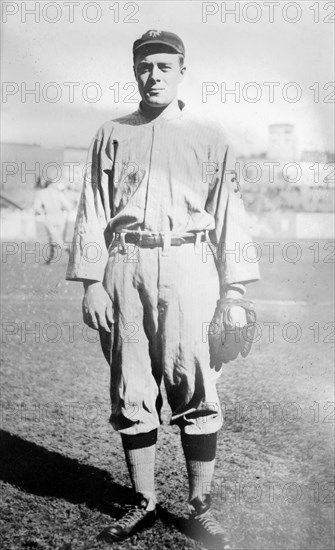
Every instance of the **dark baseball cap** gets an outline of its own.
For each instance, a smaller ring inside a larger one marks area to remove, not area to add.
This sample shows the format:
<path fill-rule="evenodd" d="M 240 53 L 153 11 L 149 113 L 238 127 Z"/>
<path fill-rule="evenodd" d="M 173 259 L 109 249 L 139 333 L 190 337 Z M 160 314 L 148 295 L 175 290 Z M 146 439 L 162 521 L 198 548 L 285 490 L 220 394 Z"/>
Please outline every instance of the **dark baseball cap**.
<path fill-rule="evenodd" d="M 153 44 L 162 44 L 168 46 L 174 50 L 175 52 L 185 56 L 185 48 L 183 43 L 179 36 L 173 33 L 165 31 L 149 30 L 133 43 L 133 54 L 135 54 L 139 48 Z"/>

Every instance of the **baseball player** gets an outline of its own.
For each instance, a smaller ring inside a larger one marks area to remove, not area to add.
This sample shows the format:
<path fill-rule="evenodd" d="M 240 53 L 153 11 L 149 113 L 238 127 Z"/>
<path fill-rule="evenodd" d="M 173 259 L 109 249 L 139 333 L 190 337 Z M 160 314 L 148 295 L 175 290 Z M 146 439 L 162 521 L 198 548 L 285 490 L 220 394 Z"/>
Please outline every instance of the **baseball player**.
<path fill-rule="evenodd" d="M 68 247 L 64 244 L 66 239 L 67 218 L 72 209 L 72 205 L 65 195 L 63 191 L 59 190 L 51 180 L 46 180 L 42 186 L 40 177 L 36 184 L 37 191 L 35 197 L 33 208 L 35 213 L 43 216 L 44 225 L 48 235 L 50 252 L 46 263 L 50 263 L 55 257 L 57 248 L 68 251 Z"/>
<path fill-rule="evenodd" d="M 101 536 L 107 541 L 120 541 L 155 522 L 156 516 L 156 498 L 154 477 L 155 451 L 162 403 L 161 384 L 163 380 L 172 414 L 170 423 L 179 425 L 189 480 L 189 502 L 191 533 L 211 547 L 229 549 L 223 529 L 212 514 L 209 495 L 215 460 L 217 433 L 223 423 L 216 387 L 223 362 L 248 353 L 246 346 L 236 349 L 235 337 L 227 347 L 221 343 L 222 327 L 243 330 L 250 320 L 250 308 L 242 301 L 247 284 L 259 278 L 258 267 L 241 253 L 245 245 L 252 246 L 246 227 L 244 211 L 235 170 L 235 162 L 222 129 L 193 115 L 178 98 L 178 88 L 185 74 L 185 49 L 182 40 L 172 32 L 150 30 L 133 43 L 134 72 L 141 98 L 138 109 L 129 115 L 108 122 L 99 129 L 89 151 L 87 172 L 79 205 L 67 278 L 84 283 L 83 316 L 87 325 L 100 331 L 102 348 L 110 365 L 111 425 L 120 433 L 134 493 L 134 501 L 124 516 L 107 527 Z M 89 247 L 96 247 L 96 261 L 91 261 L 86 253 Z M 211 350 L 207 337 L 212 337 Z M 226 348 L 228 355 L 219 355 Z"/>

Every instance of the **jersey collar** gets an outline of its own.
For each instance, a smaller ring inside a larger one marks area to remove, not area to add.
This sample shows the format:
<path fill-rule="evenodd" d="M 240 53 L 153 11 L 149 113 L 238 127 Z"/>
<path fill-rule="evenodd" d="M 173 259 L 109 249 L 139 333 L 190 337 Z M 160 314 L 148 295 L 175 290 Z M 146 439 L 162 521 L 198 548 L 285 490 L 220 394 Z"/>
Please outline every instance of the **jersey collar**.
<path fill-rule="evenodd" d="M 157 118 L 153 119 L 153 123 L 160 120 L 169 120 L 179 118 L 181 117 L 185 108 L 185 104 L 180 100 L 176 98 L 167 106 Z M 142 101 L 139 105 L 137 113 L 143 118 L 147 120 L 147 118 L 142 109 Z"/>

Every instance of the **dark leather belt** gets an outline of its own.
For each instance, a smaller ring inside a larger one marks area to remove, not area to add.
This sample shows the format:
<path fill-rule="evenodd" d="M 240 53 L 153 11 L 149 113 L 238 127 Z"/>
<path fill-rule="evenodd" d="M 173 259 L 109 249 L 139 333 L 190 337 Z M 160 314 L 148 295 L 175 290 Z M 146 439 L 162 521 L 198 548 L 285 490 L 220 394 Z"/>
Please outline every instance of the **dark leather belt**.
<path fill-rule="evenodd" d="M 151 234 L 151 235 L 138 232 L 125 232 L 123 233 L 116 233 L 115 236 L 114 242 L 127 243 L 131 243 L 135 244 L 140 247 L 146 248 L 163 247 L 165 241 L 166 243 L 166 238 L 164 234 Z M 179 236 L 171 235 L 170 244 L 172 246 L 180 246 L 184 244 L 196 242 L 196 233 L 190 233 L 189 235 Z M 200 237 L 200 242 L 204 242 L 207 240 L 204 232 Z"/>

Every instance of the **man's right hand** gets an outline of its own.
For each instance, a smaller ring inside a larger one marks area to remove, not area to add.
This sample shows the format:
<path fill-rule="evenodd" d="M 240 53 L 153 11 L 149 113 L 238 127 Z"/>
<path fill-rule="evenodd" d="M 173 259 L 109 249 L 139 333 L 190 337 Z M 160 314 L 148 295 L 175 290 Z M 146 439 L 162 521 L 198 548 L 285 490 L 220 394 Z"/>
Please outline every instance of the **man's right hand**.
<path fill-rule="evenodd" d="M 113 304 L 109 296 L 105 290 L 101 282 L 93 281 L 88 281 L 84 283 L 85 292 L 82 305 L 84 323 L 88 325 L 89 327 L 97 330 L 102 329 L 110 333 L 110 325 L 114 323 L 114 311 Z"/>

